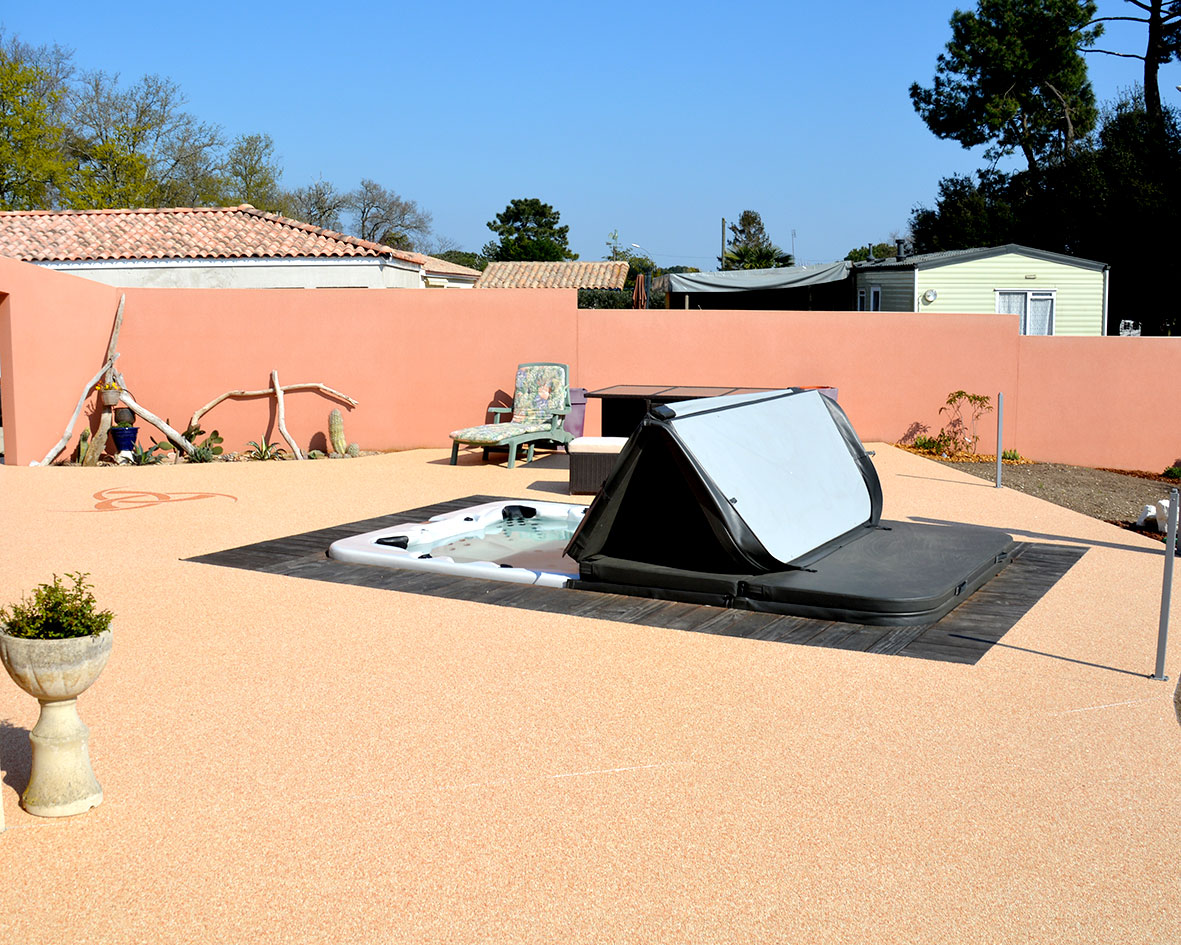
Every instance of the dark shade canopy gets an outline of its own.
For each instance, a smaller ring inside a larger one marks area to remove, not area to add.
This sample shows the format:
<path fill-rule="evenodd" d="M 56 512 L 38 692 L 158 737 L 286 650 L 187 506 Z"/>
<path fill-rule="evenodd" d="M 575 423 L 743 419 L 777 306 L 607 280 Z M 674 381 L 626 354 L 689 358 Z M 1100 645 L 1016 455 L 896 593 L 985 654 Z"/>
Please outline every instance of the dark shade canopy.
<path fill-rule="evenodd" d="M 667 279 L 667 290 L 671 292 L 689 293 L 714 292 L 748 292 L 754 290 L 768 290 L 789 289 L 842 281 L 848 277 L 852 265 L 847 261 L 826 264 L 755 270 L 736 270 L 717 272 L 670 273 L 660 278 Z"/>

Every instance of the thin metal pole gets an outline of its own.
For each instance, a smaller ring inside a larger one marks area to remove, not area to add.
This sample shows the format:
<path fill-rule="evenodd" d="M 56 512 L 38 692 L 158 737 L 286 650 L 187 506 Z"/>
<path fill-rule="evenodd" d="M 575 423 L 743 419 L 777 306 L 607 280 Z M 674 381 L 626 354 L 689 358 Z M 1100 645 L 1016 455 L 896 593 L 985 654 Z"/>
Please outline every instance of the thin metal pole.
<path fill-rule="evenodd" d="M 721 249 L 720 270 L 725 271 L 726 267 L 726 259 L 725 255 L 726 241 L 726 222 L 724 216 L 721 220 Z"/>
<path fill-rule="evenodd" d="M 996 451 L 996 488 L 1002 488 L 1003 414 L 1003 392 L 998 392 L 997 401 L 997 428 Z"/>
<path fill-rule="evenodd" d="M 1168 522 L 1165 546 L 1165 561 L 1155 673 L 1149 678 L 1161 680 L 1169 679 L 1164 673 L 1167 644 L 1168 628 L 1174 560 L 1176 553 L 1179 496 L 1178 489 L 1174 488 L 1170 491 Z"/>

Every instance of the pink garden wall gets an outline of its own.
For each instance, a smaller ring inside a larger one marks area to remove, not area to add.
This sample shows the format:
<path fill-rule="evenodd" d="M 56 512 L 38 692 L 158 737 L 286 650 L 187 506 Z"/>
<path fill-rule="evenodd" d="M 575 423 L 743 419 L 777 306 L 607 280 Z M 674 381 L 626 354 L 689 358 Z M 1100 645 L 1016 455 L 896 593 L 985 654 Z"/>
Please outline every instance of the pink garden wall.
<path fill-rule="evenodd" d="M 227 390 L 267 388 L 272 368 L 285 384 L 318 380 L 359 400 L 356 408 L 344 408 L 346 437 L 369 450 L 449 446 L 448 430 L 477 423 L 496 392 L 508 389 L 519 360 L 567 361 L 575 385 L 592 389 L 615 384 L 661 384 L 757 386 L 832 385 L 863 439 L 895 441 L 916 423 L 939 430 L 939 408 L 951 390 L 1006 394 L 1005 445 L 1036 459 L 1127 468 L 1161 469 L 1181 454 L 1181 432 L 1164 411 L 1157 385 L 1143 383 L 1146 376 L 1176 378 L 1181 370 L 1181 339 L 1022 338 L 1014 316 L 780 312 L 578 310 L 573 290 L 218 290 L 128 289 L 118 363 L 133 394 L 143 405 L 183 427 L 194 409 Z M 0 386 L 8 464 L 39 461 L 60 436 L 85 382 L 101 365 L 120 290 L 0 258 Z M 206 416 L 205 429 L 219 429 L 231 450 L 263 435 L 278 441 L 272 399 L 227 401 Z M 287 397 L 287 424 L 303 447 L 321 445 L 334 400 L 304 391 Z M 981 451 L 994 450 L 995 419 L 983 422 Z M 598 432 L 598 408 L 591 401 L 587 432 Z"/>

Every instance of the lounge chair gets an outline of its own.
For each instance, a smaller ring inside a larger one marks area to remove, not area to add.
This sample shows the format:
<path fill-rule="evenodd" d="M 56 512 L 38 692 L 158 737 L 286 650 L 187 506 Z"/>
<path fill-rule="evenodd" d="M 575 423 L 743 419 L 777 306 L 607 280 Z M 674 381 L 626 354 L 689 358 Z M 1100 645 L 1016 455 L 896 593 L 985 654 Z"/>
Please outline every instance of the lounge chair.
<path fill-rule="evenodd" d="M 533 460 L 534 444 L 538 441 L 551 441 L 565 446 L 573 437 L 563 427 L 564 417 L 571 410 L 567 364 L 539 362 L 520 364 L 517 371 L 513 407 L 490 407 L 493 416 L 498 418 L 511 410 L 511 419 L 453 431 L 449 434 L 453 442 L 450 464 L 456 465 L 460 443 L 482 446 L 485 460 L 491 449 L 508 449 L 508 468 L 514 468 L 518 446 L 527 445 L 526 463 Z"/>

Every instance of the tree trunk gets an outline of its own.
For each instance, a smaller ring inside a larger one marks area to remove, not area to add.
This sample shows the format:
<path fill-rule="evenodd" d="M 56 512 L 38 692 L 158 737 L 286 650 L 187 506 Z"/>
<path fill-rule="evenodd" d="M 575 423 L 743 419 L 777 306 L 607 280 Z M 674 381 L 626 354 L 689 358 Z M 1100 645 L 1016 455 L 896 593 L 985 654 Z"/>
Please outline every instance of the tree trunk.
<path fill-rule="evenodd" d="M 1144 100 L 1152 139 L 1159 153 L 1163 153 L 1165 146 L 1165 127 L 1158 79 L 1160 63 L 1163 57 L 1163 0 L 1150 0 L 1151 8 L 1148 19 L 1148 38 L 1144 61 Z"/>

